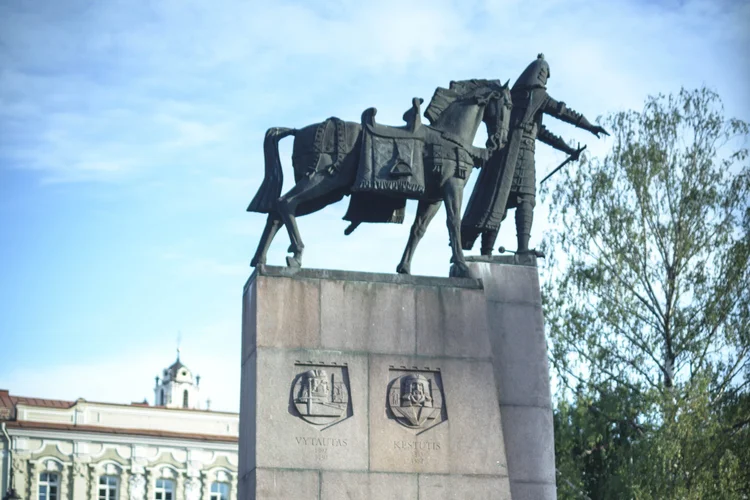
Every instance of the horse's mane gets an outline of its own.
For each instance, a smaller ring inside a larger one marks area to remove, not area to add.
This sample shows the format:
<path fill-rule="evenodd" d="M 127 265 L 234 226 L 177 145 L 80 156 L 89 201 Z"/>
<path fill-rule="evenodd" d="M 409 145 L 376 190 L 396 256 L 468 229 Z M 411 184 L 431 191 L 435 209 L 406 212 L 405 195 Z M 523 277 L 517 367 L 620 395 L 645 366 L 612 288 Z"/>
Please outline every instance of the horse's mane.
<path fill-rule="evenodd" d="M 434 124 L 445 109 L 446 109 L 453 103 L 475 95 L 482 89 L 488 89 L 500 91 L 504 85 L 498 80 L 472 79 L 461 81 L 451 81 L 448 89 L 441 87 L 437 88 L 425 112 L 425 117 L 429 119 L 430 123 Z"/>

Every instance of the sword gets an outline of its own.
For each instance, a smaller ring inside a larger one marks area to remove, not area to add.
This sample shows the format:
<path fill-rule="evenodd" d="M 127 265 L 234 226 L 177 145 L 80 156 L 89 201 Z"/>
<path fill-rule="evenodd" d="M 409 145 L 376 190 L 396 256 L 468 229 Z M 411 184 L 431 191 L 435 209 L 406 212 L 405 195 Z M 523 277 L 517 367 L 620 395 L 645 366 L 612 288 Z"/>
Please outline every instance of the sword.
<path fill-rule="evenodd" d="M 581 152 L 585 150 L 587 146 L 585 144 L 583 147 L 579 147 L 574 154 L 571 155 L 565 160 L 557 167 L 541 180 L 540 186 L 554 174 L 564 167 L 573 160 L 574 156 L 579 157 Z"/>

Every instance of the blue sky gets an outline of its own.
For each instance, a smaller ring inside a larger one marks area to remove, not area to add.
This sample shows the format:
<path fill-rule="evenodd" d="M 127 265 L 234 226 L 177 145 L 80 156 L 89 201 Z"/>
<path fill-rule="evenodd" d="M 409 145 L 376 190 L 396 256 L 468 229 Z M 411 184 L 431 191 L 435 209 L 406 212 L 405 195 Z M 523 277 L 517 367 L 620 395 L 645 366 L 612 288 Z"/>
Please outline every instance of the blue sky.
<path fill-rule="evenodd" d="M 464 78 L 514 79 L 542 51 L 551 65 L 550 94 L 593 119 L 604 113 L 641 106 L 647 95 L 706 84 L 719 92 L 729 114 L 750 121 L 750 1 L 698 0 L 656 2 L 555 0 L 524 1 L 240 2 L 228 1 L 62 0 L 58 2 L 7 0 L 0 2 L 0 386 L 21 395 L 126 402 L 152 397 L 153 377 L 173 360 L 179 330 L 184 362 L 198 373 L 215 409 L 238 409 L 241 289 L 265 218 L 243 211 L 263 179 L 262 138 L 268 126 L 300 127 L 333 116 L 356 121 L 365 107 L 378 107 L 378 122 L 398 124 L 413 95 L 429 99 L 436 87 Z M 394 272 L 408 235 L 409 224 L 361 226 L 352 236 L 343 237 L 345 202 L 300 220 L 307 267 Z M 442 209 L 416 254 L 414 274 L 447 275 L 449 252 Z M 567 139 L 587 143 L 592 154 L 605 154 L 608 142 L 548 118 L 547 127 Z M 541 176 L 566 157 L 540 144 L 536 164 Z M 282 265 L 288 240 L 282 232 L 274 243 L 268 263 Z M 545 228 L 546 207 L 539 204 L 533 238 L 538 245 Z M 513 223 L 504 227 L 498 244 L 515 247 Z M 281 143 L 288 189 L 291 139 Z"/>

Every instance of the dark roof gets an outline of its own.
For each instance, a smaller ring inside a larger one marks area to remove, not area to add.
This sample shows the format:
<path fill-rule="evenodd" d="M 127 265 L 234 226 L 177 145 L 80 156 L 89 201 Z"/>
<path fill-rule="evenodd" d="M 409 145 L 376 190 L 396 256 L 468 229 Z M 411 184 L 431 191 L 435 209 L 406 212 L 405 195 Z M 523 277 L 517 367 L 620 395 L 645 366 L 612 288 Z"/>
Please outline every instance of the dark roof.
<path fill-rule="evenodd" d="M 72 408 L 78 401 L 70 401 L 39 398 L 34 398 L 19 396 L 11 396 L 8 390 L 0 389 L 0 420 L 15 420 L 16 416 L 15 407 L 19 404 L 25 404 L 30 406 L 62 408 L 65 409 Z"/>
<path fill-rule="evenodd" d="M 189 369 L 178 358 L 168 369 L 169 374 L 172 379 L 176 376 L 180 369 L 185 368 Z"/>
<path fill-rule="evenodd" d="M 174 380 L 178 374 L 179 371 L 184 368 L 188 370 L 192 377 L 192 372 L 185 364 L 181 362 L 180 357 L 179 348 L 178 350 L 177 357 L 175 362 L 165 370 L 166 376 L 165 374 L 165 379 L 168 377 L 169 380 Z"/>
<path fill-rule="evenodd" d="M 169 368 L 169 370 L 178 370 L 183 367 L 185 367 L 185 366 L 178 358 Z"/>

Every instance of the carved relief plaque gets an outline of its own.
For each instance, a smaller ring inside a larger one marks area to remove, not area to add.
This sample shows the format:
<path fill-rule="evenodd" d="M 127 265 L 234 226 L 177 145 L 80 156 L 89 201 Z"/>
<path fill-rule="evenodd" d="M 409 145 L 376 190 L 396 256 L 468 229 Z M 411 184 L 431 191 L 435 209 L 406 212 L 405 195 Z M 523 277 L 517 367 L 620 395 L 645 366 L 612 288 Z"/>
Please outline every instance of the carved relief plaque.
<path fill-rule="evenodd" d="M 413 368 L 409 369 L 405 367 L 397 368 L 391 367 L 389 372 L 392 378 L 388 386 L 387 405 L 388 416 L 403 426 L 415 430 L 426 430 L 448 419 L 444 401 L 441 374 L 439 370 Z"/>
<path fill-rule="evenodd" d="M 344 364 L 307 363 L 297 362 L 294 366 L 300 370 L 292 383 L 292 390 L 291 397 L 297 416 L 309 423 L 322 428 L 347 418 L 352 413 L 349 395 L 348 367 Z"/>

